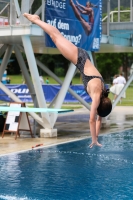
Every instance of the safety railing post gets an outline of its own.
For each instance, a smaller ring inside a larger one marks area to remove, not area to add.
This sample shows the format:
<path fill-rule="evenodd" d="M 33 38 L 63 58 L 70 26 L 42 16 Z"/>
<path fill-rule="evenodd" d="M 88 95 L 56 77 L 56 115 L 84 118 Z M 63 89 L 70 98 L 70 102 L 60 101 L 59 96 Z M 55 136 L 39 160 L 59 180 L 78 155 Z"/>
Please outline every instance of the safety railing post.
<path fill-rule="evenodd" d="M 118 0 L 118 22 L 120 22 L 120 0 Z"/>
<path fill-rule="evenodd" d="M 130 0 L 130 22 L 132 22 L 133 20 L 133 5 L 132 0 Z"/>
<path fill-rule="evenodd" d="M 108 0 L 107 9 L 108 16 L 107 21 L 107 34 L 109 37 L 109 30 L 110 16 L 110 0 Z"/>

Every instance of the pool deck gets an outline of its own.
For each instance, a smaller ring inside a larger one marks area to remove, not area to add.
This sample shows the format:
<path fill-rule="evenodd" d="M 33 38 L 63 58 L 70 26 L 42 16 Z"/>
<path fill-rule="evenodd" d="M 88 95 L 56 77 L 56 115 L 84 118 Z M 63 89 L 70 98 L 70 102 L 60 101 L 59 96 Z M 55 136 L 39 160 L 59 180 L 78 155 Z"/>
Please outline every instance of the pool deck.
<path fill-rule="evenodd" d="M 76 109 L 74 112 L 61 115 L 59 117 L 55 125 L 55 129 L 56 127 L 58 131 L 58 136 L 53 138 L 38 138 L 40 137 L 31 138 L 30 136 L 17 138 L 16 141 L 14 135 L 5 133 L 5 134 L 4 138 L 0 137 L 0 156 L 21 151 L 30 150 L 32 149 L 32 146 L 36 146 L 38 144 L 43 144 L 43 146 L 49 146 L 61 143 L 70 142 L 68 141 L 73 141 L 90 137 L 90 133 L 88 121 L 89 117 L 89 113 L 87 109 L 86 108 L 82 108 L 80 109 Z M 112 112 L 108 119 L 108 125 L 103 124 L 101 129 L 100 134 L 104 134 L 123 131 L 124 130 L 133 128 L 133 107 L 129 106 L 129 107 L 116 106 Z"/>

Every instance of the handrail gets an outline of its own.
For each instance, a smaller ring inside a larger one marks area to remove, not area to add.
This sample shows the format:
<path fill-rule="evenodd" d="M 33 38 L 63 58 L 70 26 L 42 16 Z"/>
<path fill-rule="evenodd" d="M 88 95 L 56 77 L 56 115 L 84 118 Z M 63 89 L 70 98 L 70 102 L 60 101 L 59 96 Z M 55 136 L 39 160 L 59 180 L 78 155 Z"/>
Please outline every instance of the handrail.
<path fill-rule="evenodd" d="M 1 15 L 10 4 L 9 2 L 0 12 Z"/>
<path fill-rule="evenodd" d="M 6 16 L 1 16 L 0 14 L 0 18 L 3 19 L 8 19 L 8 17 Z"/>
<path fill-rule="evenodd" d="M 9 3 L 6 1 L 1 1 L 0 3 Z"/>
<path fill-rule="evenodd" d="M 111 18 L 111 22 L 113 22 L 113 15 L 114 13 L 123 12 L 123 13 L 126 12 L 132 12 L 129 10 L 123 10 L 121 11 L 111 11 L 110 14 Z M 106 16 L 102 19 L 102 23 L 103 22 L 108 18 L 108 15 Z"/>
<path fill-rule="evenodd" d="M 7 2 L 3 0 L 0 0 L 0 3 L 3 3 L 8 4 L 3 6 L 2 10 L 0 10 L 0 17 L 2 21 L 3 17 L 1 15 L 6 8 L 10 5 L 10 9 L 7 13 L 8 17 L 8 25 L 16 25 L 16 23 L 18 24 L 17 20 L 19 20 L 19 23 L 22 24 L 29 25 L 29 21 L 24 18 L 21 12 L 22 10 L 22 12 L 26 11 L 24 12 L 30 12 L 28 11 L 32 10 L 32 3 L 36 0 L 31 0 L 21 1 L 21 7 L 19 4 L 18 0 L 14 0 L 13 2 L 10 0 L 10 4 L 9 1 Z M 36 12 L 37 15 L 41 15 L 41 18 L 43 22 L 44 20 L 45 4 L 45 0 L 41 0 L 42 4 L 40 2 L 40 6 Z M 7 25 L 7 24 L 3 24 L 2 23 L 0 20 L 0 25 L 2 24 L 3 27 L 3 25 Z"/>

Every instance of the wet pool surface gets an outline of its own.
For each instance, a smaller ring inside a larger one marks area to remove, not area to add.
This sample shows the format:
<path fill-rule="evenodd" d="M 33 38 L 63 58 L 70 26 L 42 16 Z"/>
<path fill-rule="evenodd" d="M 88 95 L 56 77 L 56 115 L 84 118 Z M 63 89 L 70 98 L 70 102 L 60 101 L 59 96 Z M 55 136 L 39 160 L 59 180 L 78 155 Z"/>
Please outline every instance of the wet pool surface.
<path fill-rule="evenodd" d="M 133 129 L 129 130 L 117 133 L 104 135 L 99 137 L 99 141 L 103 144 L 102 148 L 96 147 L 96 146 L 90 150 L 89 145 L 91 141 L 89 138 L 82 140 L 54 146 L 52 147 L 35 150 L 31 150 L 23 153 L 16 154 L 0 157 L 0 169 L 1 173 L 0 184 L 1 187 L 0 192 L 0 199 L 19 200 L 65 200 L 69 199 L 76 200 L 108 200 L 112 199 L 114 200 L 132 199 L 133 195 L 133 178 L 132 174 L 133 170 Z"/>

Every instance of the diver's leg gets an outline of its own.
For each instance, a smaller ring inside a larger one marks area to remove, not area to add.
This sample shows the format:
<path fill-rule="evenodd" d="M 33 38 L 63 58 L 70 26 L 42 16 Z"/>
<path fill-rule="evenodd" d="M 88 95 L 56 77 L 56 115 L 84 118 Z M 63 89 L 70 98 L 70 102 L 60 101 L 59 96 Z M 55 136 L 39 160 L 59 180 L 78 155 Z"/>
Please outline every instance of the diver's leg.
<path fill-rule="evenodd" d="M 73 10 L 75 15 L 78 20 L 81 20 L 81 16 L 77 6 L 74 4 L 72 0 L 70 0 L 70 4 Z"/>
<path fill-rule="evenodd" d="M 37 15 L 33 15 L 26 13 L 24 13 L 24 17 L 25 17 L 30 21 L 36 24 L 42 28 L 51 38 L 55 44 L 56 46 L 63 56 L 69 60 L 74 64 L 76 64 L 77 63 L 78 51 L 77 47 L 72 43 L 69 41 L 64 37 L 62 35 L 57 28 L 53 27 L 53 26 L 42 21 L 40 19 Z"/>
<path fill-rule="evenodd" d="M 83 25 L 82 26 L 84 29 L 87 36 L 91 33 L 92 29 L 92 26 L 90 25 L 82 18 L 83 19 L 79 22 Z"/>

